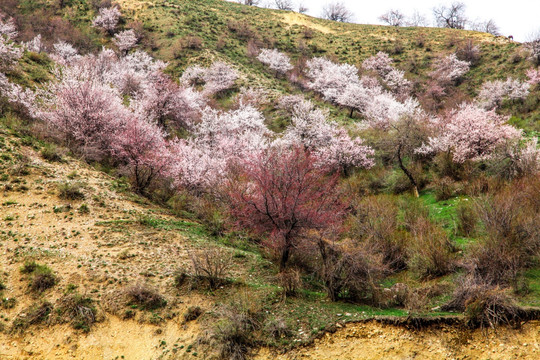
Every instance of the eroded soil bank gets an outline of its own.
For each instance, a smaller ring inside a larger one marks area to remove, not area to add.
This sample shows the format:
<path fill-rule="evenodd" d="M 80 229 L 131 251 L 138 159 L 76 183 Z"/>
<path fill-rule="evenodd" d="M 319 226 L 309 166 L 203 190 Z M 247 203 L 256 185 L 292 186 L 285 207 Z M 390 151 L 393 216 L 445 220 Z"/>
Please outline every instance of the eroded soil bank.
<path fill-rule="evenodd" d="M 335 334 L 328 334 L 317 340 L 311 345 L 282 355 L 277 355 L 267 350 L 260 351 L 257 359 L 337 359 L 341 360 L 352 359 L 499 359 L 540 359 L 540 321 L 533 321 L 522 325 L 521 329 L 500 328 L 495 332 L 491 331 L 487 332 L 479 330 L 471 331 L 447 325 L 419 330 L 409 330 L 403 327 L 373 322 L 350 324 L 340 329 Z"/>

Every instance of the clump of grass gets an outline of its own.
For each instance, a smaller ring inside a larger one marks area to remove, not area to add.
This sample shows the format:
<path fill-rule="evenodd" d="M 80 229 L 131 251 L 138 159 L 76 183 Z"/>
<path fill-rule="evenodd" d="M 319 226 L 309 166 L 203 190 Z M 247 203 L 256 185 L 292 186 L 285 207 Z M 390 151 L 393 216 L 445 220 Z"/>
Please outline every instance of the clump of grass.
<path fill-rule="evenodd" d="M 12 327 L 12 331 L 17 332 L 22 332 L 27 329 L 31 325 L 39 324 L 47 322 L 53 309 L 53 305 L 49 302 L 45 301 L 44 302 L 36 303 L 22 311 L 16 318 L 13 322 Z"/>
<path fill-rule="evenodd" d="M 56 311 L 58 315 L 58 320 L 61 322 L 67 322 L 71 324 L 73 328 L 82 330 L 86 332 L 90 331 L 91 326 L 96 322 L 96 309 L 93 304 L 93 300 L 78 293 L 74 292 L 65 295 L 58 301 L 58 305 Z"/>
<path fill-rule="evenodd" d="M 207 282 L 210 289 L 214 290 L 223 285 L 226 284 L 226 276 L 228 275 L 232 262 L 232 255 L 229 253 L 225 253 L 222 249 L 214 248 L 213 248 L 198 252 L 192 252 L 190 255 L 192 261 L 194 272 L 194 280 L 205 282 Z"/>
<path fill-rule="evenodd" d="M 78 212 L 81 214 L 88 214 L 90 212 L 89 208 L 87 204 L 83 204 L 79 207 Z"/>
<path fill-rule="evenodd" d="M 48 161 L 53 162 L 61 162 L 62 160 L 62 154 L 56 145 L 52 144 L 47 144 L 42 148 L 41 153 L 42 158 Z"/>
<path fill-rule="evenodd" d="M 33 262 L 26 262 L 21 269 L 21 273 L 30 275 L 30 289 L 35 292 L 41 293 L 57 284 L 58 280 L 57 276 L 53 272 L 48 266 L 38 264 L 32 261 Z"/>
<path fill-rule="evenodd" d="M 184 316 L 184 321 L 187 322 L 195 320 L 201 316 L 203 312 L 201 308 L 198 306 L 192 306 L 187 309 L 186 313 L 184 313 L 183 318 Z"/>
<path fill-rule="evenodd" d="M 145 284 L 136 284 L 126 289 L 126 294 L 128 301 L 128 305 L 135 305 L 145 310 L 154 310 L 166 306 L 167 302 L 165 298 L 155 289 Z"/>
<path fill-rule="evenodd" d="M 83 185 L 79 182 L 65 182 L 58 185 L 59 195 L 60 198 L 70 200 L 80 200 L 86 198 L 82 191 Z"/>
<path fill-rule="evenodd" d="M 470 237 L 475 231 L 478 220 L 478 216 L 473 206 L 466 202 L 460 202 L 456 208 L 457 222 L 457 229 L 459 234 L 466 237 Z"/>
<path fill-rule="evenodd" d="M 253 305 L 253 301 L 246 298 L 244 298 L 228 306 L 224 306 L 221 310 L 221 319 L 215 325 L 212 334 L 212 338 L 216 343 L 220 359 L 226 359 L 241 360 L 248 359 L 256 342 L 254 333 L 260 328 L 260 320 L 258 317 L 258 312 Z"/>

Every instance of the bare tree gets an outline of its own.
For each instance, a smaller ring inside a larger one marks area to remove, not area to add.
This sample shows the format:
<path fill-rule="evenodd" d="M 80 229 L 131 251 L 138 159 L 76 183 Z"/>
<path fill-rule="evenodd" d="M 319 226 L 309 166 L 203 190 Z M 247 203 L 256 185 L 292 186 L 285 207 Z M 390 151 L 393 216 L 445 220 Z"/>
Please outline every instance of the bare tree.
<path fill-rule="evenodd" d="M 407 18 L 406 24 L 407 26 L 418 27 L 425 27 L 429 26 L 429 23 L 426 17 L 417 10 L 415 10 L 411 16 Z"/>
<path fill-rule="evenodd" d="M 308 13 L 307 12 L 309 9 L 306 7 L 304 3 L 300 3 L 298 8 L 298 12 L 302 14 Z"/>
<path fill-rule="evenodd" d="M 336 2 L 327 4 L 323 8 L 323 12 L 322 17 L 329 20 L 343 22 L 351 22 L 353 18 L 353 13 L 348 9 L 346 7 L 342 2 Z"/>
<path fill-rule="evenodd" d="M 464 29 L 467 22 L 467 19 L 465 15 L 465 4 L 461 2 L 454 2 L 449 6 L 441 5 L 441 6 L 433 8 L 433 12 L 437 26 L 442 27 L 457 29 Z"/>
<path fill-rule="evenodd" d="M 379 20 L 391 26 L 401 26 L 404 24 L 405 16 L 401 11 L 395 9 L 391 9 L 379 17 Z"/>
<path fill-rule="evenodd" d="M 293 9 L 293 5 L 292 0 L 275 0 L 275 6 L 280 10 L 292 11 Z"/>
<path fill-rule="evenodd" d="M 499 27 L 495 22 L 493 19 L 489 19 L 489 20 L 485 22 L 484 27 L 484 31 L 491 34 L 496 36 L 500 35 L 500 31 Z"/>
<path fill-rule="evenodd" d="M 260 0 L 238 0 L 239 3 L 250 6 L 257 6 L 260 2 Z"/>

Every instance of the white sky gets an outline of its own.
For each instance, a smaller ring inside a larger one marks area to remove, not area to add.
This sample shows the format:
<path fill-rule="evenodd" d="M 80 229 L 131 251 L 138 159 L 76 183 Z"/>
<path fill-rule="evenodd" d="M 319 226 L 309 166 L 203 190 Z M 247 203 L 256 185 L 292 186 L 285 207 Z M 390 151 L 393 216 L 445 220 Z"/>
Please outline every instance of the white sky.
<path fill-rule="evenodd" d="M 466 16 L 471 20 L 486 20 L 493 19 L 504 36 L 513 35 L 516 41 L 526 41 L 529 35 L 540 30 L 540 0 L 459 0 L 466 4 Z M 355 14 L 355 23 L 370 24 L 380 24 L 378 17 L 390 9 L 397 9 L 407 15 L 411 15 L 415 9 L 425 16 L 429 22 L 433 22 L 432 8 L 441 4 L 449 4 L 454 0 L 293 0 L 297 6 L 301 1 L 309 10 L 308 14 L 314 16 L 320 16 L 324 5 L 330 2 L 341 1 Z M 263 3 L 272 4 L 274 0 L 262 0 Z"/>

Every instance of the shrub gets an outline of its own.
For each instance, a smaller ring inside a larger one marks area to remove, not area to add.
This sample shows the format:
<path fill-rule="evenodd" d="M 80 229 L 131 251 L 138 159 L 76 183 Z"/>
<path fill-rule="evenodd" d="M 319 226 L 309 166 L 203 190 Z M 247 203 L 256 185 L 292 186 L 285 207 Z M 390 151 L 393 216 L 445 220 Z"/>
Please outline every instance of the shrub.
<path fill-rule="evenodd" d="M 96 321 L 96 309 L 93 305 L 93 300 L 78 293 L 71 293 L 65 295 L 58 300 L 56 311 L 58 315 L 58 321 L 63 322 L 67 322 L 71 324 L 73 328 L 82 330 L 88 332 L 90 328 Z"/>
<path fill-rule="evenodd" d="M 344 241 L 338 244 L 321 243 L 319 246 L 321 250 L 322 265 L 319 270 L 319 275 L 323 281 L 329 297 L 333 302 L 339 299 L 347 299 L 351 301 L 373 303 L 377 301 L 378 293 L 379 289 L 378 284 L 387 271 L 386 267 L 382 264 L 382 260 L 380 256 L 374 255 L 368 252 L 364 248 L 357 246 L 349 241 Z"/>
<path fill-rule="evenodd" d="M 474 207 L 469 202 L 465 201 L 461 201 L 456 207 L 457 225 L 457 230 L 460 235 L 466 237 L 470 237 L 475 231 L 478 220 L 478 216 Z"/>
<path fill-rule="evenodd" d="M 456 51 L 456 54 L 459 60 L 470 62 L 469 63 L 473 66 L 479 63 L 480 57 L 480 48 L 471 40 L 467 40 L 466 42 L 458 47 Z"/>
<path fill-rule="evenodd" d="M 466 264 L 470 274 L 488 284 L 514 284 L 521 271 L 533 264 L 534 258 L 540 253 L 540 231 L 537 226 L 540 221 L 540 214 L 529 207 L 527 193 L 522 191 L 519 187 L 512 187 L 492 196 L 488 196 L 476 202 L 476 208 L 485 229 L 484 239 L 473 246 L 466 260 Z"/>
<path fill-rule="evenodd" d="M 410 197 L 405 197 L 400 199 L 400 208 L 402 215 L 401 224 L 405 229 L 409 231 L 413 231 L 418 219 L 421 218 L 427 219 L 429 216 L 429 211 L 422 201 L 418 199 Z"/>
<path fill-rule="evenodd" d="M 366 246 L 376 253 L 381 254 L 384 262 L 389 268 L 396 271 L 403 270 L 406 266 L 406 253 L 403 233 L 398 228 L 398 209 L 396 203 L 391 197 L 379 196 L 372 196 L 364 199 L 355 204 L 353 210 L 353 215 L 349 218 L 350 233 L 352 237 L 358 238 L 366 242 Z"/>
<path fill-rule="evenodd" d="M 475 297 L 469 299 L 465 312 L 466 321 L 469 326 L 475 328 L 479 327 L 484 328 L 489 327 L 494 328 L 503 324 L 511 324 L 519 322 L 519 309 L 512 298 L 503 290 L 496 288 L 480 293 Z"/>
<path fill-rule="evenodd" d="M 86 198 L 82 190 L 82 184 L 78 182 L 65 182 L 58 185 L 59 195 L 60 198 L 70 200 L 80 200 Z"/>
<path fill-rule="evenodd" d="M 191 252 L 190 255 L 192 262 L 194 272 L 195 280 L 207 281 L 210 289 L 214 290 L 226 283 L 226 277 L 232 264 L 232 255 L 229 253 L 224 253 L 224 249 L 212 248 L 196 252 Z"/>
<path fill-rule="evenodd" d="M 440 308 L 444 311 L 460 311 L 465 312 L 465 317 L 467 325 L 474 328 L 478 327 L 483 328 L 489 327 L 493 328 L 502 324 L 515 324 L 519 319 L 519 308 L 513 299 L 508 293 L 508 291 L 495 286 L 480 282 L 476 279 L 469 276 L 461 280 L 460 284 L 456 288 L 450 302 Z"/>
<path fill-rule="evenodd" d="M 53 305 L 49 302 L 45 302 L 37 303 L 27 308 L 20 313 L 13 322 L 12 327 L 12 331 L 17 332 L 22 332 L 28 328 L 31 325 L 43 323 L 47 321 L 53 309 Z"/>
<path fill-rule="evenodd" d="M 275 339 L 279 339 L 284 337 L 288 337 L 292 335 L 292 333 L 289 327 L 284 319 L 280 317 L 274 318 L 267 321 L 264 326 L 264 332 L 269 335 Z"/>
<path fill-rule="evenodd" d="M 192 49 L 195 50 L 199 50 L 202 48 L 203 44 L 203 42 L 201 38 L 197 36 L 188 36 L 184 38 L 183 42 L 186 48 Z"/>
<path fill-rule="evenodd" d="M 287 269 L 277 274 L 277 281 L 279 286 L 283 288 L 283 293 L 284 297 L 291 296 L 295 296 L 298 290 L 301 286 L 300 270 L 296 269 Z"/>
<path fill-rule="evenodd" d="M 244 360 L 250 357 L 252 350 L 256 343 L 255 339 L 254 332 L 260 328 L 260 322 L 258 316 L 259 310 L 253 307 L 253 303 L 242 297 L 238 302 L 232 304 L 221 309 L 221 319 L 216 324 L 213 330 L 212 338 L 218 343 L 219 359 Z"/>
<path fill-rule="evenodd" d="M 187 309 L 186 313 L 184 313 L 183 318 L 184 316 L 184 321 L 187 322 L 195 320 L 201 316 L 203 312 L 201 308 L 198 306 L 192 306 Z"/>
<path fill-rule="evenodd" d="M 455 189 L 455 185 L 452 179 L 448 178 L 449 177 L 445 177 L 435 182 L 434 186 L 435 196 L 437 201 L 442 201 L 450 199 L 454 195 Z"/>
<path fill-rule="evenodd" d="M 126 295 L 128 299 L 128 305 L 136 305 L 140 307 L 145 310 L 154 310 L 166 306 L 167 302 L 165 298 L 155 289 L 152 288 L 145 284 L 136 284 L 126 289 Z"/>
<path fill-rule="evenodd" d="M 421 278 L 428 278 L 442 276 L 447 274 L 452 270 L 454 263 L 452 253 L 452 246 L 444 230 L 439 226 L 432 223 L 426 218 L 418 218 L 414 226 L 411 230 L 412 237 L 409 249 L 408 267 L 413 273 Z"/>
<path fill-rule="evenodd" d="M 50 268 L 45 265 L 40 265 L 34 262 L 26 262 L 21 269 L 21 273 L 30 275 L 30 288 L 32 291 L 40 293 L 48 289 L 53 287 L 58 281 L 57 277 Z"/>

